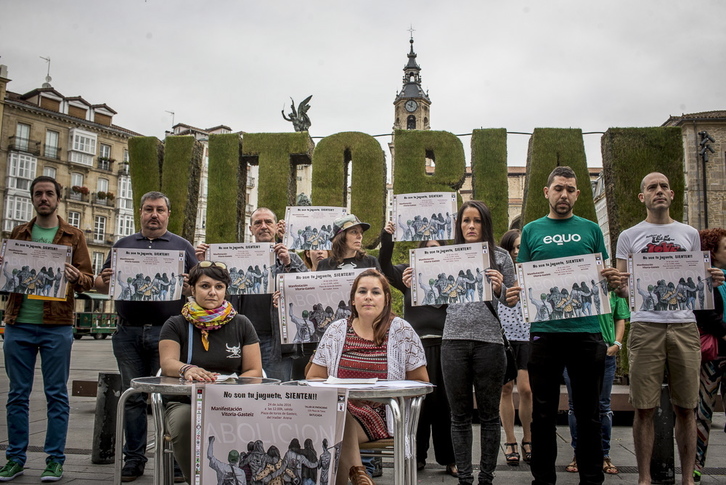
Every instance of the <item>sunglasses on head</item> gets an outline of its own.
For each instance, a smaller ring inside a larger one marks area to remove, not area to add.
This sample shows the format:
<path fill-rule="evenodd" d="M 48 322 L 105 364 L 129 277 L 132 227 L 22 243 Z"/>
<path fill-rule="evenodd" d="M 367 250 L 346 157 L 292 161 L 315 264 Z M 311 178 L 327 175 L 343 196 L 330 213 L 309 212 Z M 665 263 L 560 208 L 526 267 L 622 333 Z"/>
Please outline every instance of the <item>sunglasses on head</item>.
<path fill-rule="evenodd" d="M 220 268 L 224 270 L 227 270 L 227 266 L 225 263 L 206 260 L 198 263 L 200 268 L 216 267 Z"/>

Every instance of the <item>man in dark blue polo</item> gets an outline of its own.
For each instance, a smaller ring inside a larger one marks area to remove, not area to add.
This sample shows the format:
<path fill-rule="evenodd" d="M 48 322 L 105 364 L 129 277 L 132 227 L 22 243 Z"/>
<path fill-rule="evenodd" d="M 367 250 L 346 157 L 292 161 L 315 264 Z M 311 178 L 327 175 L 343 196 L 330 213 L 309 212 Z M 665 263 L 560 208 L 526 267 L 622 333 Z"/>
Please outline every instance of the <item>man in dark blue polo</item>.
<path fill-rule="evenodd" d="M 180 314 L 185 298 L 172 301 L 116 301 L 116 307 L 119 317 L 118 326 L 112 342 L 122 380 L 122 388 L 130 388 L 130 381 L 135 378 L 155 375 L 159 368 L 158 344 L 161 327 L 169 317 Z M 113 247 L 123 248 L 185 251 L 185 274 L 197 261 L 192 244 L 167 230 L 170 212 L 170 201 L 162 192 L 149 192 L 142 196 L 140 204 L 141 231 L 116 242 Z M 138 394 L 126 401 L 125 416 L 126 424 L 122 481 L 132 481 L 142 475 L 147 459 L 145 455 L 147 430 L 146 395 Z M 102 271 L 96 279 L 96 287 L 99 292 L 107 293 L 112 273 L 110 252 Z M 188 289 L 185 283 L 185 294 Z"/>

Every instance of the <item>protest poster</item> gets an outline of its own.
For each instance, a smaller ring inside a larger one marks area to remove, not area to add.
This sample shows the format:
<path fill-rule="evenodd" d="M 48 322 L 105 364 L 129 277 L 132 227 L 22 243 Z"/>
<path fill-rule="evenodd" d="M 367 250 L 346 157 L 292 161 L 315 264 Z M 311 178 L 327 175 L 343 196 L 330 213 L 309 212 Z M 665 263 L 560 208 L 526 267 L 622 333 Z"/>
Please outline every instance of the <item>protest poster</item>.
<path fill-rule="evenodd" d="M 135 301 L 168 301 L 179 300 L 182 296 L 182 290 L 184 281 L 185 257 L 185 251 L 142 249 L 111 248 L 111 265 L 112 273 L 110 281 L 109 294 L 112 300 Z"/>
<path fill-rule="evenodd" d="M 215 485 L 231 483 L 275 483 L 274 478 L 281 477 L 280 483 L 306 484 L 303 475 L 315 484 L 326 485 L 335 484 L 337 467 L 341 451 L 347 404 L 347 389 L 310 387 L 291 385 L 262 385 L 211 384 L 193 386 L 192 425 L 193 481 L 194 485 Z M 245 480 L 248 470 L 252 481 Z"/>
<path fill-rule="evenodd" d="M 347 215 L 347 209 L 343 207 L 309 206 L 287 206 L 285 216 L 285 233 L 283 237 L 283 244 L 290 250 L 330 250 L 332 246 L 332 240 L 333 232 L 332 227 L 335 220 Z"/>
<path fill-rule="evenodd" d="M 629 288 L 629 302 L 631 311 L 663 311 L 686 310 L 701 310 L 714 308 L 712 279 L 708 270 L 711 265 L 710 253 L 706 251 L 679 252 L 637 253 L 628 256 Z"/>
<path fill-rule="evenodd" d="M 606 314 L 611 312 L 607 287 L 607 280 L 601 276 L 600 272 L 604 267 L 601 253 L 595 253 L 522 263 L 516 264 L 519 284 L 522 289 L 520 301 L 525 322 L 557 320 L 586 316 Z"/>
<path fill-rule="evenodd" d="M 65 299 L 68 289 L 68 283 L 65 277 L 65 263 L 72 263 L 72 246 L 8 239 L 3 239 L 1 253 L 3 258 L 2 271 L 2 292 L 26 294 L 29 298 L 40 299 Z"/>
<path fill-rule="evenodd" d="M 331 322 L 350 316 L 350 292 L 355 279 L 364 269 L 343 270 L 295 273 L 285 273 L 277 275 L 280 294 L 278 305 L 281 344 L 297 343 L 318 342 Z"/>
<path fill-rule="evenodd" d="M 231 282 L 228 288 L 228 295 L 259 294 L 270 294 L 274 292 L 274 279 L 272 273 L 275 263 L 274 243 L 230 243 L 228 244 L 210 244 L 206 254 L 206 260 L 225 263 L 230 274 Z"/>
<path fill-rule="evenodd" d="M 489 301 L 493 298 L 491 284 L 486 277 L 485 272 L 490 266 L 489 251 L 487 242 L 412 249 L 409 253 L 412 270 L 411 295 L 412 306 L 416 306 Z"/>
<path fill-rule="evenodd" d="M 453 240 L 454 236 L 454 228 L 457 211 L 457 192 L 430 192 L 429 193 L 393 194 L 393 218 L 396 230 L 393 236 L 393 241 Z"/>

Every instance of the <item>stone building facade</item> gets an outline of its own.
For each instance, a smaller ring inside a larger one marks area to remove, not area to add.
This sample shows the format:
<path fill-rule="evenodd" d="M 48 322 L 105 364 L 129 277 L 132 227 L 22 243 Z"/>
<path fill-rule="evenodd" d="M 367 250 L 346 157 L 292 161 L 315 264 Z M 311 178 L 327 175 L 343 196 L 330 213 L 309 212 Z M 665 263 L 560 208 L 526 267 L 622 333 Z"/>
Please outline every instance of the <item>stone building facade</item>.
<path fill-rule="evenodd" d="M 132 189 L 128 168 L 128 139 L 139 134 L 113 124 L 114 110 L 106 104 L 92 104 L 80 96 L 66 97 L 53 88 L 48 81 L 39 87 L 23 94 L 8 91 L 7 67 L 2 66 L 0 78 L 0 110 L 2 122 L 0 126 L 0 211 L 2 236 L 7 237 L 14 226 L 28 221 L 35 215 L 29 191 L 31 182 L 36 176 L 47 175 L 55 178 L 63 187 L 58 215 L 85 232 L 94 271 L 99 271 L 113 243 L 119 238 L 135 232 Z"/>
<path fill-rule="evenodd" d="M 684 162 L 684 170 L 686 187 L 684 205 L 684 222 L 698 229 L 718 227 L 726 227 L 726 143 L 726 111 L 721 110 L 671 116 L 662 126 L 679 126 L 682 130 L 683 145 L 685 157 Z M 715 141 L 708 143 L 713 150 L 708 152 L 709 161 L 704 164 L 700 155 L 702 138 L 698 133 L 706 131 Z"/>

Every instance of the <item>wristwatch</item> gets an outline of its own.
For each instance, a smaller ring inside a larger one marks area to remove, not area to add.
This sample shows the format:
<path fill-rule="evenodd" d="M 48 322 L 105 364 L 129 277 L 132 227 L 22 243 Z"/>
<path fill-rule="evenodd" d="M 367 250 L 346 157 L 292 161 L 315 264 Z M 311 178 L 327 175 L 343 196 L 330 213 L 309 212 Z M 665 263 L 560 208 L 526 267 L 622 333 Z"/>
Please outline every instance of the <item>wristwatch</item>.
<path fill-rule="evenodd" d="M 618 341 L 617 341 L 612 342 L 620 348 L 618 349 L 622 349 L 623 345 L 622 343 Z"/>

